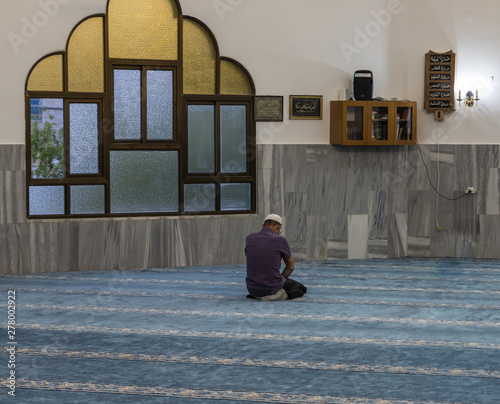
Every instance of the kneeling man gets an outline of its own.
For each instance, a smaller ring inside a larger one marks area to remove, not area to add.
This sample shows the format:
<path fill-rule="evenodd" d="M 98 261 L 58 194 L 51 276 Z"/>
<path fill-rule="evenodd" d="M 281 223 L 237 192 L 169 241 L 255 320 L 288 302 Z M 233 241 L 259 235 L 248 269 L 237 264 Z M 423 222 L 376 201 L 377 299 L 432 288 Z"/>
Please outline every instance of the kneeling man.
<path fill-rule="evenodd" d="M 307 290 L 305 286 L 298 282 L 289 278 L 294 270 L 294 261 L 287 241 L 285 237 L 281 235 L 281 228 L 283 223 L 281 217 L 275 214 L 271 214 L 266 217 L 262 228 L 259 232 L 250 234 L 246 239 L 246 244 L 245 251 L 247 262 L 247 270 L 246 283 L 248 291 L 251 294 L 247 297 L 253 297 L 262 300 L 283 300 L 297 298 L 303 296 Z M 285 267 L 280 274 L 282 258 L 285 263 Z"/>

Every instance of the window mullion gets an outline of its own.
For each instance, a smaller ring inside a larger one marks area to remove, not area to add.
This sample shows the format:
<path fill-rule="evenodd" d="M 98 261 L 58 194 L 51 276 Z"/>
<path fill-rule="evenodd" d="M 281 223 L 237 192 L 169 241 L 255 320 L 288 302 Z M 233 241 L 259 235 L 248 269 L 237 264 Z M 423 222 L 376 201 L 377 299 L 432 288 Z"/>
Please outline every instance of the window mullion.
<path fill-rule="evenodd" d="M 215 108 L 215 115 L 214 119 L 215 125 L 214 135 L 215 137 L 214 145 L 215 167 L 215 177 L 218 179 L 221 171 L 220 150 L 220 103 L 216 101 Z M 221 212 L 221 190 L 220 181 L 216 181 L 216 198 L 215 203 L 217 212 Z"/>
<path fill-rule="evenodd" d="M 215 163 L 215 172 L 218 176 L 221 172 L 221 147 L 220 124 L 220 103 L 216 101 L 215 108 L 215 120 L 214 118 L 215 125 L 215 129 L 214 134 L 215 138 L 214 145 L 215 151 L 214 149 Z"/>
<path fill-rule="evenodd" d="M 143 67 L 141 70 L 141 142 L 146 144 L 147 138 L 147 69 Z"/>

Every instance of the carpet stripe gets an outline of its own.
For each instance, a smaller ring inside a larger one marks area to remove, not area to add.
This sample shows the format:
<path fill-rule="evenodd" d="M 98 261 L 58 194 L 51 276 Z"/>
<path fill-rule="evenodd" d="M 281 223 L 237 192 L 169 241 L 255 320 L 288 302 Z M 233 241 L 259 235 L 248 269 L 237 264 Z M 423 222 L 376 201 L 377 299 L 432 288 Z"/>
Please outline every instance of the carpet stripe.
<path fill-rule="evenodd" d="M 298 404 L 306 403 L 327 404 L 444 404 L 432 401 L 418 401 L 375 399 L 355 397 L 315 396 L 313 395 L 281 393 L 271 393 L 251 391 L 211 390 L 205 389 L 171 388 L 160 386 L 143 386 L 89 383 L 83 383 L 64 381 L 31 380 L 19 379 L 16 386 L 20 389 L 27 389 L 61 391 L 114 394 L 186 398 L 208 400 L 226 400 L 275 403 Z M 0 385 L 7 388 L 6 381 L 2 380 Z M 461 403 L 447 403 L 446 404 L 460 404 Z"/>
<path fill-rule="evenodd" d="M 433 271 L 438 271 L 443 274 L 450 273 L 456 274 L 459 273 L 473 273 L 500 274 L 500 269 L 496 268 L 469 267 L 465 268 L 428 266 L 418 264 L 416 265 L 404 265 L 404 263 L 393 265 L 387 265 L 383 263 L 379 266 L 375 265 L 351 264 L 343 264 L 339 265 L 335 263 L 301 262 L 296 264 L 297 269 L 304 267 L 308 268 L 321 269 L 332 271 L 349 271 L 356 270 L 357 272 L 368 271 L 372 273 L 375 271 L 400 273 L 406 271 L 410 271 L 414 273 L 427 273 Z M 244 265 L 231 266 L 226 269 L 221 269 L 221 266 L 205 268 L 201 267 L 182 267 L 158 268 L 148 269 L 148 271 L 155 272 L 180 272 L 203 273 L 244 273 L 245 269 Z"/>
<path fill-rule="evenodd" d="M 75 294 L 90 295 L 113 296 L 148 297 L 177 298 L 231 300 L 246 300 L 244 296 L 215 295 L 211 294 L 164 293 L 158 292 L 135 292 L 113 291 L 85 290 L 44 289 L 15 288 L 16 292 L 33 293 Z M 472 309 L 487 310 L 491 309 L 495 310 L 500 309 L 499 305 L 478 305 L 470 304 L 448 303 L 417 302 L 405 301 L 364 300 L 340 299 L 318 298 L 312 298 L 304 297 L 299 301 L 310 303 L 345 304 L 374 305 L 402 306 L 417 307 L 442 308 Z M 0 288 L 0 291 L 7 291 L 7 288 Z M 7 307 L 3 303 L 0 307 Z"/>
<path fill-rule="evenodd" d="M 155 355 L 115 352 L 78 351 L 37 349 L 31 348 L 19 348 L 16 352 L 21 355 L 66 358 L 93 359 L 101 359 L 135 361 L 175 363 L 182 363 L 223 366 L 237 366 L 294 369 L 320 370 L 329 371 L 358 372 L 436 376 L 480 378 L 489 378 L 500 379 L 500 371 L 489 371 L 481 369 L 465 369 L 453 368 L 449 369 L 403 366 L 356 364 L 278 360 L 214 357 L 172 355 Z"/>
<path fill-rule="evenodd" d="M 324 289 L 355 291 L 392 292 L 417 293 L 432 293 L 449 294 L 466 295 L 470 294 L 475 295 L 500 295 L 500 290 L 464 290 L 460 289 L 418 288 L 379 287 L 357 286 L 341 286 L 319 285 L 314 285 L 313 288 Z M 81 294 L 89 293 L 112 294 L 117 292 L 112 291 L 86 290 L 55 289 L 39 288 L 17 288 L 15 289 L 21 292 L 52 293 Z M 141 292 L 141 294 L 149 296 L 162 295 L 166 294 L 156 293 Z M 6 291 L 11 289 L 5 288 L 0 288 L 0 291 Z M 173 294 L 176 295 L 193 296 L 188 294 Z M 123 293 L 135 293 L 133 292 L 120 292 Z M 193 284 L 192 282 L 188 282 L 189 284 Z"/>
<path fill-rule="evenodd" d="M 500 350 L 500 344 L 472 342 L 448 341 L 414 340 L 392 339 L 363 338 L 343 337 L 317 336 L 302 335 L 274 334 L 242 333 L 218 331 L 197 331 L 166 329 L 132 328 L 122 328 L 68 325 L 17 323 L 17 329 L 29 329 L 72 332 L 103 333 L 166 336 L 185 337 L 226 339 L 257 340 L 301 342 L 316 342 L 369 345 L 400 346 L 427 347 L 441 347 L 456 348 Z"/>
<path fill-rule="evenodd" d="M 232 312 L 167 309 L 149 309 L 118 307 L 90 306 L 37 305 L 31 304 L 24 304 L 16 306 L 20 308 L 48 310 L 72 311 L 95 312 L 116 312 L 127 313 L 158 314 L 164 314 L 186 316 L 253 318 L 280 319 L 347 322 L 378 323 L 409 324 L 450 326 L 471 327 L 500 327 L 500 322 L 486 321 L 443 320 L 429 319 L 405 318 L 381 317 L 336 316 L 328 315 L 313 315 L 277 313 L 266 313 Z"/>
<path fill-rule="evenodd" d="M 362 280 L 367 279 L 394 280 L 419 280 L 426 281 L 455 282 L 488 283 L 496 283 L 500 282 L 500 278 L 490 278 L 486 279 L 480 278 L 454 278 L 423 276 L 406 276 L 372 275 L 368 274 L 364 275 L 347 274 L 311 273 L 297 271 L 297 276 L 301 277 L 324 278 L 337 278 Z M 1 277 L 21 279 L 58 280 L 96 282 L 122 282 L 145 283 L 189 283 L 197 281 L 188 281 L 164 279 L 153 279 L 118 277 L 109 278 L 77 276 L 65 276 L 46 274 L 47 275 L 33 274 L 27 275 L 6 275 Z M 207 281 L 206 284 L 240 285 L 242 282 Z M 245 276 L 244 272 L 229 272 L 219 271 L 218 273 L 240 275 Z M 217 273 L 211 271 L 208 273 Z"/>

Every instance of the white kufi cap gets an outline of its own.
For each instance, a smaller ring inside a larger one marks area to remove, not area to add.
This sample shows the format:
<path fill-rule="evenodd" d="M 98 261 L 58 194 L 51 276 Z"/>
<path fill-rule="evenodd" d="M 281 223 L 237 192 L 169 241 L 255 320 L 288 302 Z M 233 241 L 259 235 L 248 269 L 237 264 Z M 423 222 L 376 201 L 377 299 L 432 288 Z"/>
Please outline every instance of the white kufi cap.
<path fill-rule="evenodd" d="M 279 215 L 275 214 L 270 214 L 265 218 L 264 222 L 268 220 L 272 220 L 277 222 L 282 225 L 283 224 L 282 219 Z"/>

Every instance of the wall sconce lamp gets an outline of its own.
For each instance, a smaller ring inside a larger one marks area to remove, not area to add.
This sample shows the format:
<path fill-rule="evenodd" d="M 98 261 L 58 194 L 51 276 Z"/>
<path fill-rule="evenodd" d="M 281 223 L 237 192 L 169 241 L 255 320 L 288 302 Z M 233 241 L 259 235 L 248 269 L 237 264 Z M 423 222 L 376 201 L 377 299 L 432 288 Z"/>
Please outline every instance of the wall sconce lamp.
<path fill-rule="evenodd" d="M 469 90 L 466 94 L 464 100 L 461 96 L 461 90 L 459 90 L 459 96 L 457 99 L 458 102 L 460 107 L 473 107 L 477 108 L 480 99 L 478 97 L 478 90 L 476 90 L 475 99 L 473 92 Z M 465 102 L 462 106 L 461 102 L 463 101 Z"/>

